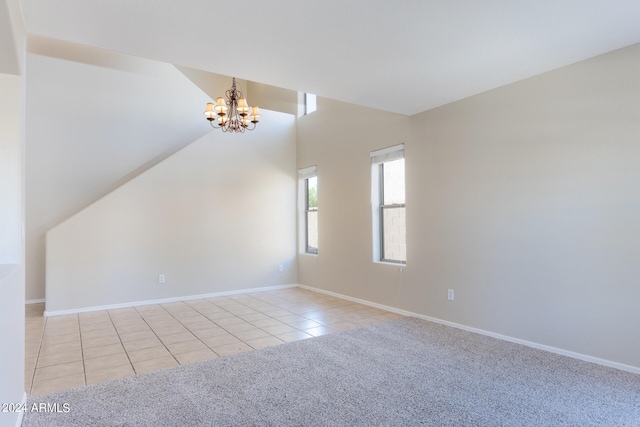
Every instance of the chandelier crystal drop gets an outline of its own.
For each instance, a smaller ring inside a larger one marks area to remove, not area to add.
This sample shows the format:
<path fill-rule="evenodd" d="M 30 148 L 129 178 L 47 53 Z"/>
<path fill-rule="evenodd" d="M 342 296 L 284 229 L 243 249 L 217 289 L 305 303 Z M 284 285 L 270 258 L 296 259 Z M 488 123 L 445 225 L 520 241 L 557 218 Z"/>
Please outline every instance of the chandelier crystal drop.
<path fill-rule="evenodd" d="M 212 102 L 207 103 L 204 115 L 213 128 L 220 129 L 224 132 L 235 132 L 242 133 L 246 131 L 255 129 L 261 115 L 257 106 L 249 106 L 241 91 L 236 88 L 236 79 L 233 77 L 231 88 L 225 92 L 226 98 L 218 97 L 215 104 Z"/>

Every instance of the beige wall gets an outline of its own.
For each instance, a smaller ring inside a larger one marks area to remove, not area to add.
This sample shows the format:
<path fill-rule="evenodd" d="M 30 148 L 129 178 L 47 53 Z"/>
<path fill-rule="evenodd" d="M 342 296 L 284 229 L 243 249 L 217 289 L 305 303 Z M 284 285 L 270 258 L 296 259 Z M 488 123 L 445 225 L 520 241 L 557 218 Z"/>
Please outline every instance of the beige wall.
<path fill-rule="evenodd" d="M 18 0 L 0 0 L 0 255 L 0 335 L 2 339 L 0 350 L 0 403 L 20 403 L 26 397 L 24 383 L 24 339 L 25 335 L 24 324 L 24 243 L 22 238 L 24 174 L 23 159 L 24 136 L 23 127 L 24 119 L 23 102 L 24 82 L 23 77 L 25 49 L 25 32 Z M 0 412 L 0 426 L 16 426 L 21 416 L 20 412 Z"/>
<path fill-rule="evenodd" d="M 480 329 L 640 368 L 640 313 L 635 302 L 640 301 L 640 197 L 640 44 L 419 114 L 409 119 L 323 101 L 317 112 L 298 121 L 299 167 L 318 164 L 320 228 L 319 257 L 299 256 L 300 283 Z M 402 274 L 397 267 L 372 263 L 368 154 L 370 150 L 405 142 L 407 179 L 407 268 Z M 447 289 L 455 289 L 455 301 L 447 301 Z M 337 216 L 338 209 L 351 212 L 345 217 Z"/>
<path fill-rule="evenodd" d="M 47 261 L 46 310 L 52 312 L 167 298 L 173 298 L 278 285 L 295 284 L 297 279 L 295 222 L 296 200 L 295 118 L 291 115 L 266 111 L 259 130 L 239 135 L 214 130 L 54 228 L 47 233 Z M 159 273 L 166 275 L 166 283 L 158 284 Z M 284 273 L 277 272 L 280 264 L 284 265 Z"/>
<path fill-rule="evenodd" d="M 20 76 L 0 74 L 0 166 L 0 335 L 3 341 L 0 351 L 0 402 L 21 403 L 24 393 L 24 275 L 22 228 L 23 214 L 22 198 L 23 186 L 22 149 L 23 145 L 22 130 L 23 117 L 22 108 L 22 80 Z M 19 414 L 15 413 L 0 413 L 0 425 L 14 426 Z"/>
<path fill-rule="evenodd" d="M 0 35 L 0 73 L 10 75 L 22 75 L 24 71 L 26 30 L 25 29 L 19 0 L 1 0 L 0 5 Z"/>
<path fill-rule="evenodd" d="M 0 334 L 2 334 L 3 343 L 0 349 L 0 403 L 21 403 L 25 395 L 25 341 L 24 270 L 23 264 L 9 266 L 0 264 L 0 292 L 2 296 L 0 300 Z M 21 414 L 17 412 L 0 412 L 0 426 L 15 426 L 18 418 Z"/>
<path fill-rule="evenodd" d="M 21 191 L 22 127 L 21 90 L 21 76 L 15 76 L 0 74 L 0 127 L 0 184 L 0 264 L 17 264 L 21 262 L 22 250 L 21 232 L 22 228 L 22 195 Z"/>
<path fill-rule="evenodd" d="M 30 36 L 26 78 L 26 232 L 27 246 L 26 299 L 31 300 L 45 298 L 45 232 L 212 129 L 202 115 L 208 96 L 172 65 L 38 36 Z"/>
<path fill-rule="evenodd" d="M 266 109 L 283 112 L 295 115 L 298 115 L 301 106 L 298 104 L 299 92 L 264 84 L 253 82 L 247 82 L 247 98 L 250 104 L 259 106 L 262 109 Z"/>
<path fill-rule="evenodd" d="M 394 305 L 401 277 L 398 265 L 373 264 L 371 225 L 370 184 L 371 165 L 370 152 L 382 148 L 408 142 L 411 137 L 409 117 L 366 108 L 318 97 L 316 112 L 300 117 L 297 124 L 298 158 L 298 168 L 317 165 L 318 187 L 318 212 L 319 256 L 299 254 L 299 283 L 372 301 Z"/>

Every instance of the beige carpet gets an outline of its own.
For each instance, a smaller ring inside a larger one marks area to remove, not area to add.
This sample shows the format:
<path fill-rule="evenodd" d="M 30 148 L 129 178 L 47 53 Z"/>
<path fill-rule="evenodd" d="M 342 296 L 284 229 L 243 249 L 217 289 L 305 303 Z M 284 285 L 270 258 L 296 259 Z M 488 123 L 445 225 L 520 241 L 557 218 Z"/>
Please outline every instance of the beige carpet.
<path fill-rule="evenodd" d="M 407 318 L 339 333 L 82 388 L 33 398 L 28 403 L 68 404 L 69 411 L 56 413 L 33 412 L 25 414 L 23 426 L 422 426 L 640 426 L 640 376 L 580 361 L 413 318 Z"/>

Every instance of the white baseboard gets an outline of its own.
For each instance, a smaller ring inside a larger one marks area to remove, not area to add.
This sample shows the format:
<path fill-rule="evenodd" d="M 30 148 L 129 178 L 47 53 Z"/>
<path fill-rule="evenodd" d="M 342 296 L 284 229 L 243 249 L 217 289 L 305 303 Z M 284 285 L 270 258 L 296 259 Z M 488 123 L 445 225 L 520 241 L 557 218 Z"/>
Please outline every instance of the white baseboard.
<path fill-rule="evenodd" d="M 75 309 L 52 311 L 45 311 L 44 316 L 46 317 L 69 314 L 73 314 L 104 310 L 109 310 L 128 307 L 155 304 L 161 304 L 173 302 L 216 297 L 257 292 L 275 290 L 297 287 L 299 285 L 293 284 L 288 285 L 281 285 L 248 289 L 238 290 L 196 295 L 176 297 L 152 300 L 146 300 L 115 304 L 98 306 L 87 307 Z"/>
<path fill-rule="evenodd" d="M 24 411 L 18 411 L 18 416 L 16 422 L 15 427 L 21 427 L 23 419 Z M 22 405 L 25 406 L 27 402 L 27 395 L 26 390 L 23 394 Z"/>
<path fill-rule="evenodd" d="M 42 298 L 43 299 L 38 299 L 26 300 L 25 303 L 27 305 L 31 304 L 44 303 L 46 302 L 46 299 Z"/>
<path fill-rule="evenodd" d="M 337 293 L 304 285 L 297 285 L 301 288 L 347 300 L 404 315 L 418 318 L 471 332 L 530 347 L 573 358 L 629 372 L 636 374 L 640 374 L 640 367 L 624 364 L 558 348 L 496 333 L 440 319 L 423 315 L 408 311 Z"/>

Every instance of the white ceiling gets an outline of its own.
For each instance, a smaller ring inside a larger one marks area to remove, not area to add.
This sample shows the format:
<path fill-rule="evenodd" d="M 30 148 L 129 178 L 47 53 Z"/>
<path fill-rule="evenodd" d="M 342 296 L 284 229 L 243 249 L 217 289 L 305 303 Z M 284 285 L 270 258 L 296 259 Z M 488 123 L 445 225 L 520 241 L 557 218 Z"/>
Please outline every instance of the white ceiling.
<path fill-rule="evenodd" d="M 640 42 L 640 0 L 327 0 L 245 0 L 241 2 L 205 0 L 21 0 L 28 32 L 227 75 L 285 88 L 315 93 L 321 96 L 405 114 L 413 114 L 553 69 Z"/>

